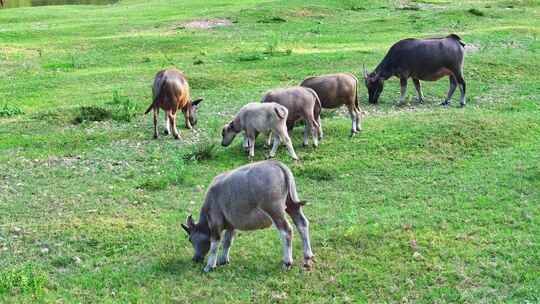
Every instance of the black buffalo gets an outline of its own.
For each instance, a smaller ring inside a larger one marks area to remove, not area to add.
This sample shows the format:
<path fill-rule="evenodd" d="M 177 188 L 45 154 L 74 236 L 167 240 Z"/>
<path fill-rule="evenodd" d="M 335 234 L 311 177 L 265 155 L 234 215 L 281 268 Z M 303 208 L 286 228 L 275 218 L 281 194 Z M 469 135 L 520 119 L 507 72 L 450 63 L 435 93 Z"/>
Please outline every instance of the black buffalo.
<path fill-rule="evenodd" d="M 419 39 L 404 39 L 394 44 L 390 49 L 382 61 L 372 73 L 368 74 L 364 67 L 364 73 L 365 83 L 368 90 L 370 103 L 377 103 L 380 95 L 383 90 L 384 81 L 393 76 L 400 77 L 401 92 L 400 103 L 404 102 L 407 86 L 407 79 L 412 78 L 417 92 L 419 101 L 423 102 L 420 80 L 427 81 L 435 81 L 445 76 L 449 76 L 450 86 L 447 97 L 441 105 L 449 105 L 450 100 L 458 84 L 461 92 L 460 106 L 465 106 L 465 101 L 466 85 L 463 77 L 464 45 L 460 37 L 454 34 L 451 34 L 443 38 Z"/>

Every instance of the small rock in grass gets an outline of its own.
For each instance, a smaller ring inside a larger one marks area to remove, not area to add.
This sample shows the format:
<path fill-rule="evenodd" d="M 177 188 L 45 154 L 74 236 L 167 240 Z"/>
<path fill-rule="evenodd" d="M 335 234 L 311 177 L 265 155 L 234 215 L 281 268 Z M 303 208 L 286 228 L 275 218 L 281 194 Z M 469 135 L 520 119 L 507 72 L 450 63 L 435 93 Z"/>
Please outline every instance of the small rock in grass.
<path fill-rule="evenodd" d="M 22 234 L 23 231 L 22 228 L 18 227 L 14 226 L 16 227 L 12 227 L 11 230 L 11 232 L 14 234 Z"/>
<path fill-rule="evenodd" d="M 415 251 L 417 251 L 417 248 L 418 250 L 416 239 L 415 241 L 414 239 L 410 241 L 411 248 Z"/>

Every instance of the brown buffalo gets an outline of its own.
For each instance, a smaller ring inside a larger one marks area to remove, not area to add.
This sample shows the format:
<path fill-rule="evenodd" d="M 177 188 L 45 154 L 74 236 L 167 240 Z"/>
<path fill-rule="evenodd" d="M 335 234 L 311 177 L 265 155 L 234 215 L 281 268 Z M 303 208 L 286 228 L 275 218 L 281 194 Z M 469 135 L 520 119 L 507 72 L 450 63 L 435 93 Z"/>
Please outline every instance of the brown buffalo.
<path fill-rule="evenodd" d="M 348 109 L 352 122 L 351 136 L 361 131 L 361 111 L 358 105 L 357 88 L 358 84 L 358 80 L 354 75 L 347 73 L 340 73 L 334 74 L 308 77 L 299 85 L 313 89 L 319 97 L 322 107 L 325 108 L 331 109 L 346 105 Z"/>
<path fill-rule="evenodd" d="M 153 93 L 153 102 L 145 112 L 145 115 L 153 109 L 154 138 L 158 138 L 157 121 L 159 109 L 165 110 L 165 134 L 171 134 L 171 129 L 175 139 L 180 138 L 177 128 L 176 117 L 176 111 L 181 110 L 184 114 L 186 128 L 191 129 L 197 122 L 197 112 L 200 102 L 204 99 L 191 100 L 189 85 L 183 73 L 176 69 L 166 69 L 158 72 L 155 77 L 152 89 Z"/>

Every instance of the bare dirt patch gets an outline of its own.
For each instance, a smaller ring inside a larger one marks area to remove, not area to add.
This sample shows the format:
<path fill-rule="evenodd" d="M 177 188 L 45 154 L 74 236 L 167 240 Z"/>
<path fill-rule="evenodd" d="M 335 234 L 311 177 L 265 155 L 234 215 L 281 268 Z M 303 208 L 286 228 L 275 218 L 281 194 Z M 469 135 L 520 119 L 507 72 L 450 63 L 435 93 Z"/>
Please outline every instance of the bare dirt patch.
<path fill-rule="evenodd" d="M 466 53 L 475 53 L 479 51 L 480 51 L 480 47 L 476 45 L 468 43 L 467 43 L 464 48 Z"/>
<path fill-rule="evenodd" d="M 185 23 L 181 24 L 184 28 L 195 29 L 210 29 L 220 27 L 230 26 L 234 23 L 230 20 L 226 19 L 210 19 L 206 20 L 195 20 Z"/>

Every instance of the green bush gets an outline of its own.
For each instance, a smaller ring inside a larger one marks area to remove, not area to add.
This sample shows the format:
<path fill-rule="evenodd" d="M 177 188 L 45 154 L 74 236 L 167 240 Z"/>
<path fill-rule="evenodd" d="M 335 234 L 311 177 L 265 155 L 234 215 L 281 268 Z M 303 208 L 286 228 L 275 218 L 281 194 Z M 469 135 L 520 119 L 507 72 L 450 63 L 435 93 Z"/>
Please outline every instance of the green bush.
<path fill-rule="evenodd" d="M 84 106 L 80 108 L 79 114 L 75 118 L 73 123 L 78 124 L 89 121 L 101 121 L 108 120 L 112 118 L 112 114 L 109 110 L 99 106 Z"/>

